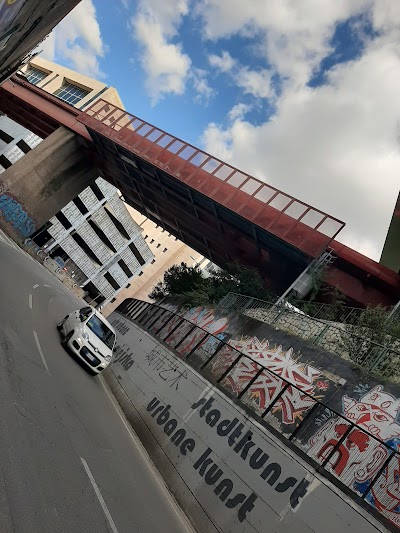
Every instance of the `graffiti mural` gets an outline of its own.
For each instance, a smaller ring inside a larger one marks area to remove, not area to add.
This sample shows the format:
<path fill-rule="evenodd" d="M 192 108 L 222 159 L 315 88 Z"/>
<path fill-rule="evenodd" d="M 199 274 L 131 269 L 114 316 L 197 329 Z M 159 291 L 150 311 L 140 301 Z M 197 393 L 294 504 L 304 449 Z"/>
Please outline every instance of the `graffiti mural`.
<path fill-rule="evenodd" d="M 214 336 L 206 338 L 204 343 L 199 345 L 199 350 L 203 353 L 202 357 L 205 358 L 213 353 L 218 345 L 220 340 L 223 340 L 226 336 L 225 331 L 228 325 L 228 317 L 217 318 L 212 310 L 200 307 L 190 309 L 181 316 L 177 316 L 170 320 L 161 334 L 164 339 L 169 335 L 167 342 L 170 346 L 174 346 L 183 339 L 179 347 L 179 353 L 183 356 L 188 355 L 193 349 L 205 336 L 203 329 Z M 190 324 L 185 323 L 171 334 L 181 318 L 188 320 Z M 202 329 L 196 329 L 184 339 L 183 338 L 188 332 L 194 324 Z M 154 333 L 161 324 L 161 318 L 152 328 Z"/>
<path fill-rule="evenodd" d="M 304 415 L 315 403 L 306 393 L 317 398 L 329 388 L 329 381 L 319 379 L 322 372 L 311 366 L 295 360 L 292 348 L 285 350 L 280 346 L 271 346 L 268 340 L 260 340 L 256 337 L 249 337 L 239 340 L 230 340 L 228 344 L 252 359 L 244 358 L 225 379 L 224 384 L 229 386 L 234 393 L 238 394 L 256 374 L 261 366 L 274 372 L 263 371 L 249 388 L 248 395 L 256 405 L 257 411 L 264 411 L 287 384 L 280 377 L 297 386 L 297 388 L 289 386 L 273 408 L 272 413 L 281 411 L 282 420 L 283 424 L 293 424 L 297 419 L 301 419 Z M 228 347 L 221 351 L 213 366 L 213 372 L 220 375 L 229 367 L 237 356 L 237 352 L 231 352 Z"/>
<path fill-rule="evenodd" d="M 341 439 L 350 426 L 346 420 L 337 417 L 330 420 L 310 439 L 307 454 L 321 463 L 328 458 L 337 445 L 337 449 L 325 467 L 343 482 L 361 495 L 368 491 L 371 483 L 383 468 L 381 475 L 368 493 L 365 499 L 394 523 L 400 526 L 400 462 L 397 455 L 391 458 L 389 464 L 385 466 L 385 462 L 392 452 L 379 441 L 382 441 L 393 450 L 400 452 L 400 426 L 398 419 L 400 408 L 400 400 L 383 390 L 383 386 L 379 385 L 370 390 L 362 393 L 358 400 L 344 395 L 342 401 L 343 415 L 357 425 L 340 444 Z"/>
<path fill-rule="evenodd" d="M 6 222 L 11 224 L 16 230 L 22 234 L 22 236 L 27 237 L 35 231 L 36 227 L 34 222 L 31 217 L 27 214 L 24 208 L 17 199 L 7 193 L 5 194 L 0 194 L 0 215 Z"/>

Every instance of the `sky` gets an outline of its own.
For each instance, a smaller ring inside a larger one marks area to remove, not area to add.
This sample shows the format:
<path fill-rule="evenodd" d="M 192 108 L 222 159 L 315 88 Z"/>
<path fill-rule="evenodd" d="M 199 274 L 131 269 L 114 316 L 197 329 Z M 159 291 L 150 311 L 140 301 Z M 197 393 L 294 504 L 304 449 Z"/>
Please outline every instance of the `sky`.
<path fill-rule="evenodd" d="M 375 260 L 379 259 L 400 186 L 400 0 L 214 0 L 82 0 L 41 45 L 43 56 L 117 88 L 127 110 L 289 194 L 346 222 L 338 240 Z"/>

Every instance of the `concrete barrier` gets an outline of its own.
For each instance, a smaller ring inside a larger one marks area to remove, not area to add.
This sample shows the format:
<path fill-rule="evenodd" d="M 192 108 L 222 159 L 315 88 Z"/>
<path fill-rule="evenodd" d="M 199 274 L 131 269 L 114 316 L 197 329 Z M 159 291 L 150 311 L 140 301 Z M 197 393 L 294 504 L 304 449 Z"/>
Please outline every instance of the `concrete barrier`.
<path fill-rule="evenodd" d="M 110 385 L 174 495 L 197 529 L 202 532 L 242 532 L 309 533 L 313 532 L 336 533 L 366 533 L 388 530 L 365 510 L 319 474 L 296 454 L 182 360 L 157 340 L 118 313 L 112 313 L 109 318 L 118 331 L 118 346 L 115 358 L 106 376 Z"/>

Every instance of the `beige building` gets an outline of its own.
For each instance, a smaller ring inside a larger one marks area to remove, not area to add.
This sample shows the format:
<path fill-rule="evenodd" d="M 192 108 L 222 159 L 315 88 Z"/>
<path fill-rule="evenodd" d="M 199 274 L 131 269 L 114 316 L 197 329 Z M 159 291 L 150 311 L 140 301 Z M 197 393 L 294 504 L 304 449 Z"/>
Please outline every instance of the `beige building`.
<path fill-rule="evenodd" d="M 104 309 L 104 313 L 107 317 L 125 298 L 135 298 L 147 301 L 151 301 L 148 296 L 151 291 L 157 283 L 163 279 L 164 272 L 172 266 L 183 262 L 191 266 L 197 265 L 202 269 L 210 267 L 211 263 L 203 256 L 182 242 L 152 221 L 131 207 L 127 206 L 129 211 L 137 224 L 141 226 L 143 230 L 142 234 L 154 256 L 152 262 L 146 266 L 132 284 L 131 287 L 118 294 L 115 301 Z"/>
<path fill-rule="evenodd" d="M 102 82 L 78 73 L 72 70 L 39 57 L 34 57 L 28 64 L 21 68 L 21 72 L 25 74 L 29 82 L 39 87 L 63 100 L 78 109 L 83 110 L 97 99 L 101 98 L 119 107 L 124 108 L 123 104 L 116 89 L 108 86 Z"/>

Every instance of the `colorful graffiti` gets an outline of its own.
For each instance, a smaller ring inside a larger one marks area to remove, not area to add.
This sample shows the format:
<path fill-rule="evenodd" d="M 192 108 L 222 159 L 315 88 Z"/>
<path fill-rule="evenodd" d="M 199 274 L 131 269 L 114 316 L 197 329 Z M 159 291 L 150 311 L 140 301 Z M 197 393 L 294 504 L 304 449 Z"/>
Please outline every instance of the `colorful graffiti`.
<path fill-rule="evenodd" d="M 305 394 L 309 394 L 317 398 L 329 388 L 329 381 L 319 379 L 321 371 L 309 365 L 296 361 L 293 356 L 292 348 L 285 350 L 280 346 L 271 347 L 268 340 L 260 340 L 256 337 L 249 337 L 239 340 L 230 340 L 228 344 L 251 358 L 243 358 L 231 373 L 225 378 L 224 384 L 229 386 L 234 393 L 238 394 L 256 374 L 262 366 L 274 373 L 263 371 L 252 384 L 248 392 L 250 399 L 255 402 L 258 411 L 264 411 L 286 385 L 286 380 L 297 387 L 289 386 L 273 408 L 272 413 L 281 411 L 283 424 L 293 424 L 297 419 L 301 419 L 304 415 L 316 402 Z M 228 348 L 222 350 L 213 366 L 213 372 L 220 375 L 229 367 L 237 356 L 237 352 L 233 352 Z"/>
<path fill-rule="evenodd" d="M 16 199 L 11 195 L 7 193 L 0 195 L 0 215 L 6 222 L 10 224 L 25 237 L 27 237 L 35 231 L 36 227 L 34 222 L 17 199 Z"/>
<path fill-rule="evenodd" d="M 213 310 L 207 309 L 200 307 L 196 307 L 189 310 L 181 316 L 177 316 L 170 320 L 162 331 L 162 338 L 168 337 L 167 342 L 170 346 L 176 346 L 178 342 L 182 340 L 178 351 L 183 356 L 187 356 L 205 336 L 203 329 L 214 336 L 208 338 L 198 347 L 202 352 L 212 354 L 215 350 L 220 341 L 226 337 L 225 331 L 228 325 L 228 317 L 217 318 Z M 151 329 L 154 333 L 162 324 L 162 320 L 166 321 L 168 317 L 160 319 Z M 173 332 L 182 317 L 191 323 L 185 323 Z M 199 327 L 183 339 L 183 338 L 194 324 Z M 172 311 L 171 306 L 168 307 Z"/>
<path fill-rule="evenodd" d="M 336 445 L 336 450 L 325 467 L 343 482 L 361 495 L 367 492 L 366 500 L 394 523 L 400 526 L 400 461 L 397 455 L 391 458 L 389 463 L 385 467 L 385 461 L 390 457 L 391 451 L 388 446 L 393 450 L 400 451 L 400 425 L 397 420 L 400 410 L 400 400 L 383 390 L 383 386 L 379 385 L 368 391 L 363 393 L 359 399 L 343 396 L 343 415 L 357 425 L 341 443 L 341 440 L 350 426 L 344 419 L 334 418 L 325 424 L 309 441 L 308 455 L 312 457 L 321 463 L 329 458 Z M 371 483 L 378 474 L 378 478 L 368 493 Z M 388 445 L 384 446 L 380 441 Z"/>

